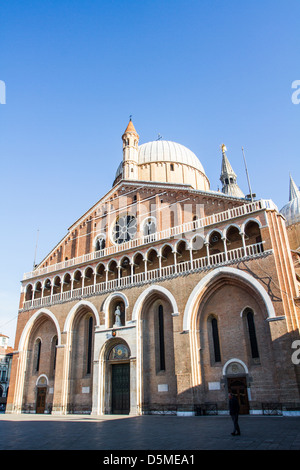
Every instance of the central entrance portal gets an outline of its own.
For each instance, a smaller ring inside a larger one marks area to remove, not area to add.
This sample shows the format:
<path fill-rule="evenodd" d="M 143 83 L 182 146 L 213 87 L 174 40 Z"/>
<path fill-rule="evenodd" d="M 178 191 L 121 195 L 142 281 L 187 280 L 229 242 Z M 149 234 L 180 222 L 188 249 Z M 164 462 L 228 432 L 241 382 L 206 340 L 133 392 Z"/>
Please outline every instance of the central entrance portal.
<path fill-rule="evenodd" d="M 119 363 L 117 364 L 112 364 L 112 414 L 129 414 L 130 410 L 130 363 Z"/>
<path fill-rule="evenodd" d="M 243 377 L 239 377 L 235 378 L 228 378 L 228 388 L 229 392 L 230 392 L 237 397 L 240 407 L 240 414 L 249 414 L 249 406 L 246 379 Z"/>

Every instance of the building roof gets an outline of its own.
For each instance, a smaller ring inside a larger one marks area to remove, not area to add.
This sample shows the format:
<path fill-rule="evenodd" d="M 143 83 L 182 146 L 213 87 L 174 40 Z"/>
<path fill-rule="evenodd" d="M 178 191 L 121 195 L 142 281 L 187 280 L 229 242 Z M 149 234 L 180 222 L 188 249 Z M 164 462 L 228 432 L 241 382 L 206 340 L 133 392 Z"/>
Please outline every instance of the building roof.
<path fill-rule="evenodd" d="M 131 119 L 130 120 L 126 129 L 124 133 L 124 134 L 128 132 L 131 132 L 136 134 L 137 135 L 138 135 Z"/>
<path fill-rule="evenodd" d="M 156 162 L 168 162 L 188 165 L 189 166 L 198 170 L 205 175 L 204 169 L 200 161 L 194 153 L 189 149 L 181 144 L 175 142 L 163 140 L 156 140 L 143 144 L 138 147 L 138 164 L 141 165 Z M 122 172 L 122 161 L 118 167 L 115 177 L 116 179 Z"/>
<path fill-rule="evenodd" d="M 139 164 L 143 164 L 147 163 L 160 161 L 167 162 L 171 162 L 183 164 L 188 165 L 199 170 L 200 171 L 205 174 L 204 169 L 200 161 L 194 153 L 189 149 L 181 144 L 170 141 L 160 140 L 150 142 L 146 143 L 139 146 L 138 154 L 139 156 Z"/>

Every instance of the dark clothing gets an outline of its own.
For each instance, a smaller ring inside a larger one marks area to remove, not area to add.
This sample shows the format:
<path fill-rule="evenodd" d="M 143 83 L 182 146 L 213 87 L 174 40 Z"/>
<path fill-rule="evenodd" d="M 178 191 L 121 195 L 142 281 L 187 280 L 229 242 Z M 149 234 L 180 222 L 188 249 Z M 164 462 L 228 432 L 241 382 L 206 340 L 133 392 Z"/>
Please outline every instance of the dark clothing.
<path fill-rule="evenodd" d="M 232 415 L 231 416 L 231 417 L 233 421 L 234 428 L 233 430 L 233 434 L 238 434 L 238 435 L 240 434 L 240 430 L 238 422 L 238 414 L 234 414 Z"/>
<path fill-rule="evenodd" d="M 232 396 L 229 400 L 229 407 L 230 415 L 234 415 L 239 413 L 239 403 L 236 397 L 234 396 Z"/>
<path fill-rule="evenodd" d="M 238 422 L 239 408 L 239 403 L 236 397 L 234 396 L 232 396 L 229 400 L 229 410 L 231 417 L 233 421 L 234 426 L 233 435 L 240 434 L 240 430 Z"/>

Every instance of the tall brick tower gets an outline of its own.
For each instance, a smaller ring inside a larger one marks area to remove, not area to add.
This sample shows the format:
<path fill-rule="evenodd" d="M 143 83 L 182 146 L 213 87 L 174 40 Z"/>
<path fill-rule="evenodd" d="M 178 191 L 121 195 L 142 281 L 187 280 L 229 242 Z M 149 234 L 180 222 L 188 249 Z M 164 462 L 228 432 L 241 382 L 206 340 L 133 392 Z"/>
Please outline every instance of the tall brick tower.
<path fill-rule="evenodd" d="M 127 127 L 122 137 L 123 143 L 123 178 L 127 180 L 138 180 L 138 148 L 139 136 L 136 131 L 131 119 L 131 117 Z"/>

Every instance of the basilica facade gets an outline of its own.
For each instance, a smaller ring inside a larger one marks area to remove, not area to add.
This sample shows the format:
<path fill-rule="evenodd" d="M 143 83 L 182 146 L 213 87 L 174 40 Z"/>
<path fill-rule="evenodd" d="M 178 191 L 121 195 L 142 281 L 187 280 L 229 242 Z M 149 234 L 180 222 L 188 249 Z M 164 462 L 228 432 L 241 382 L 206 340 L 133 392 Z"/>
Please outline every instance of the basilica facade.
<path fill-rule="evenodd" d="M 281 213 L 272 200 L 258 199 L 241 191 L 223 144 L 220 154 L 222 190 L 213 192 L 202 164 L 192 151 L 180 144 L 160 139 L 140 145 L 138 134 L 131 119 L 122 137 L 123 157 L 117 169 L 111 190 L 73 224 L 65 236 L 34 269 L 23 276 L 10 386 L 6 413 L 91 413 L 95 415 L 169 413 L 180 415 L 195 415 L 203 413 L 227 413 L 227 392 L 232 391 L 239 399 L 242 414 L 259 413 L 273 407 L 289 412 L 300 410 L 300 367 L 292 360 L 293 346 L 299 337 L 299 248 L 300 244 L 299 189 L 291 179 L 290 201 Z"/>

